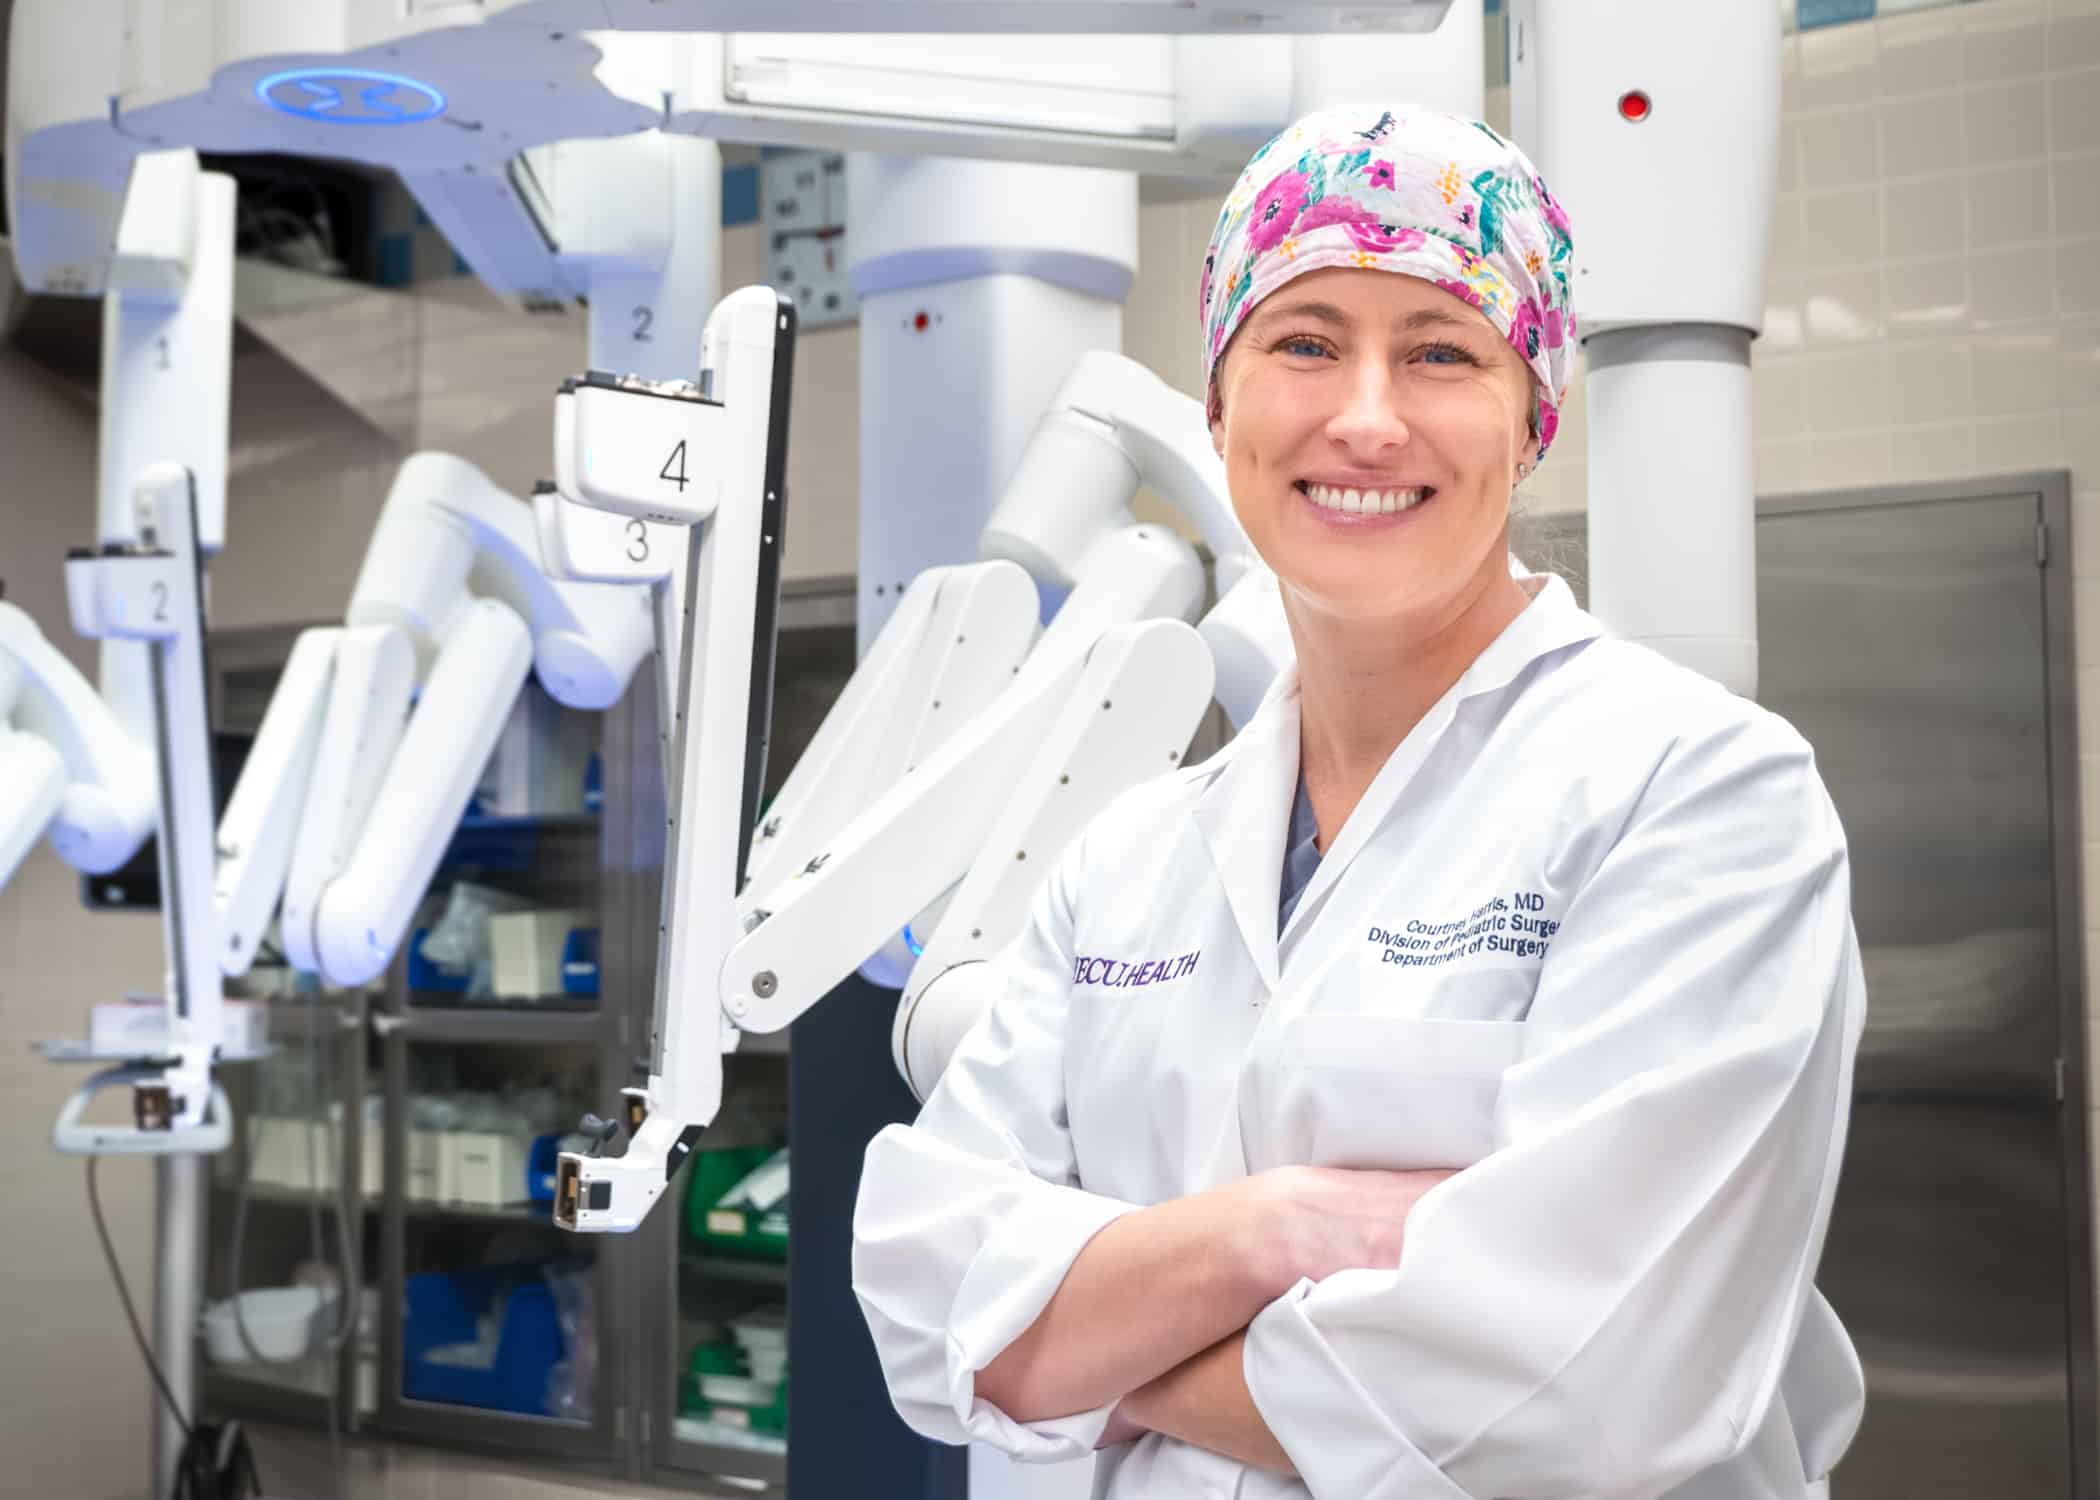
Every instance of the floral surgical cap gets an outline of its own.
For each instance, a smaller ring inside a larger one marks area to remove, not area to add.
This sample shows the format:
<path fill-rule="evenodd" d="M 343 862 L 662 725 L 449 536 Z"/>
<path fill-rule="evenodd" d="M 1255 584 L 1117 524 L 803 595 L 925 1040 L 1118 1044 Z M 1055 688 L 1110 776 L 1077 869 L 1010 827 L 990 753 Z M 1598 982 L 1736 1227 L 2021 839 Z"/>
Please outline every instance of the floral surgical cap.
<path fill-rule="evenodd" d="M 1553 440 L 1570 373 L 1576 331 L 1571 299 L 1572 242 L 1567 217 L 1523 153 L 1482 122 L 1402 104 L 1392 109 L 1345 107 L 1310 114 L 1269 141 L 1249 161 L 1219 215 L 1205 259 L 1201 291 L 1207 384 L 1236 328 L 1262 300 L 1301 274 L 1331 267 L 1377 268 L 1425 279 L 1480 310 L 1525 360 L 1536 381 L 1540 457 Z"/>

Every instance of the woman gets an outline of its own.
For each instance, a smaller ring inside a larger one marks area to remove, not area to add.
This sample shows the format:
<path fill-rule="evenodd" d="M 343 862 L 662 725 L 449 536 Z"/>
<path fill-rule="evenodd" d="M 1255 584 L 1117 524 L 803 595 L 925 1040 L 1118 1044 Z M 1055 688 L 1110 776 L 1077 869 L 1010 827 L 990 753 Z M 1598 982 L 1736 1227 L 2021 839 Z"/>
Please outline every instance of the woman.
<path fill-rule="evenodd" d="M 1176 1497 L 1800 1497 L 1817 1492 L 1860 1415 L 1858 1361 L 1812 1281 L 1833 1194 L 1864 1000 L 1842 834 L 1806 744 L 1783 721 L 1642 649 L 1606 638 L 1558 579 L 1513 575 L 1506 539 L 1512 487 L 1550 447 L 1572 354 L 1569 224 L 1522 154 L 1480 123 L 1399 108 L 1316 113 L 1258 151 L 1219 217 L 1202 286 L 1212 429 L 1246 533 L 1278 576 L 1298 659 L 1241 734 L 1213 760 L 1132 790 L 1075 840 L 1011 951 L 1000 1001 L 960 1049 L 919 1120 L 871 1144 L 856 1216 L 855 1282 L 900 1413 L 924 1434 L 1051 1460 L 1103 1449 L 1095 1493 L 1117 1500 Z"/>

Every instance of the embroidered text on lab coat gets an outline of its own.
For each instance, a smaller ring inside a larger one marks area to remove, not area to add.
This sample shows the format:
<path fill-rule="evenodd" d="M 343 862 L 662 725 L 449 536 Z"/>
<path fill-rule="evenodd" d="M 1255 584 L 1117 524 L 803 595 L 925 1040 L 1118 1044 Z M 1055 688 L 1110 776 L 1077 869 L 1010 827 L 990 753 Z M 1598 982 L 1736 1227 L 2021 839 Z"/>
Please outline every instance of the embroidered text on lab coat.
<path fill-rule="evenodd" d="M 1095 986 L 1105 988 L 1134 988 L 1182 978 L 1195 971 L 1200 955 L 1200 950 L 1170 958 L 1137 962 L 1080 955 L 1075 960 L 1073 978 L 1074 986 Z"/>
<path fill-rule="evenodd" d="M 1438 921 L 1410 918 L 1392 928 L 1372 924 L 1365 941 L 1382 949 L 1379 962 L 1402 967 L 1436 967 L 1464 958 L 1490 956 L 1542 960 L 1561 924 L 1559 919 L 1545 915 L 1545 897 L 1538 892 L 1519 890 L 1506 897 L 1492 897 L 1464 917 Z"/>

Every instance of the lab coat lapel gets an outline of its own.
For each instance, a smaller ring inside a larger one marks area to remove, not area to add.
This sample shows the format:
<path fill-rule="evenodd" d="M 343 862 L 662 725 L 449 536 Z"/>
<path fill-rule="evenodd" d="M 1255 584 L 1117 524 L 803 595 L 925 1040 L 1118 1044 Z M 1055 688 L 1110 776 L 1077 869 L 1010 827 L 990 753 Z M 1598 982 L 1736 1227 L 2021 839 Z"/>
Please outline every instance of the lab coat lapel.
<path fill-rule="evenodd" d="M 1601 634 L 1600 622 L 1578 607 L 1565 582 L 1556 576 L 1537 574 L 1520 581 L 1533 600 L 1482 653 L 1394 750 L 1322 859 L 1281 936 L 1278 949 L 1290 946 L 1323 906 L 1325 896 L 1387 820 L 1451 723 L 1461 703 L 1470 698 L 1506 688 L 1531 664 L 1545 654 Z M 1294 711 L 1291 726 L 1295 738 L 1298 720 Z M 1297 756 L 1291 758 L 1294 777 Z"/>
<path fill-rule="evenodd" d="M 1273 991 L 1278 981 L 1277 923 L 1284 849 L 1298 773 L 1299 721 L 1295 662 L 1284 669 L 1255 715 L 1223 754 L 1224 764 L 1197 801 L 1193 816 L 1208 848 L 1241 938 L 1265 985 Z"/>

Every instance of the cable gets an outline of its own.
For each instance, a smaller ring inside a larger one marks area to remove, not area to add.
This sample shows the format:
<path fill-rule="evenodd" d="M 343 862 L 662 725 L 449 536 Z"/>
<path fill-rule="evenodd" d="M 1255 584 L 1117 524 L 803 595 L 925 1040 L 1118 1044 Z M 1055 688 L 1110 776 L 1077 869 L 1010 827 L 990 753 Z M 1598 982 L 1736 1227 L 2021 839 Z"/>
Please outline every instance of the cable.
<path fill-rule="evenodd" d="M 88 1196 L 94 1228 L 137 1348 L 159 1394 L 183 1435 L 183 1442 L 177 1455 L 170 1500 L 259 1500 L 262 1490 L 253 1455 L 245 1433 L 237 1422 L 214 1425 L 195 1423 L 181 1410 L 142 1330 L 105 1222 L 99 1196 L 98 1169 L 100 1157 L 89 1156 L 86 1171 Z"/>
<path fill-rule="evenodd" d="M 135 1343 L 161 1397 L 186 1440 L 194 1440 L 196 1434 L 189 1419 L 176 1402 L 159 1364 L 144 1336 L 105 1222 L 99 1196 L 97 1173 L 100 1157 L 88 1156 L 86 1169 L 87 1191 L 94 1226 Z"/>

